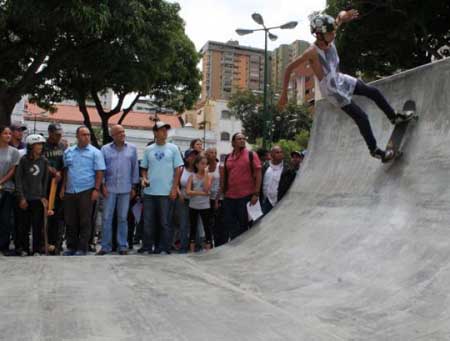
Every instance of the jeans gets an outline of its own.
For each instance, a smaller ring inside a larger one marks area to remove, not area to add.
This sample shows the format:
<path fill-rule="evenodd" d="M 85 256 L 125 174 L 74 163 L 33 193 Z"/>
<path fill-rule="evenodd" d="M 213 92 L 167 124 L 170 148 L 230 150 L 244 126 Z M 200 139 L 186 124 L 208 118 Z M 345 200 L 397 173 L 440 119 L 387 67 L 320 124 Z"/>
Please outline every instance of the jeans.
<path fill-rule="evenodd" d="M 102 240 L 101 246 L 103 251 L 108 252 L 112 252 L 112 225 L 113 217 L 117 204 L 117 234 L 118 250 L 123 251 L 127 250 L 128 224 L 127 218 L 130 200 L 130 193 L 109 193 L 105 199 L 104 197 L 103 217 Z"/>
<path fill-rule="evenodd" d="M 223 203 L 224 217 L 224 222 L 227 239 L 233 239 L 249 229 L 249 225 L 247 209 L 247 204 L 251 199 L 252 195 L 246 197 L 235 199 L 225 198 Z"/>
<path fill-rule="evenodd" d="M 273 206 L 269 200 L 268 198 L 265 198 L 261 205 L 262 211 L 264 215 L 268 214 L 273 208 Z"/>
<path fill-rule="evenodd" d="M 172 217 L 174 202 L 170 200 L 169 196 L 162 196 L 144 195 L 144 220 L 143 243 L 143 250 L 151 251 L 154 245 L 156 251 L 165 251 L 169 254 L 172 242 L 172 231 L 170 222 Z M 159 246 L 155 241 L 155 235 L 160 231 L 160 241 Z"/>
<path fill-rule="evenodd" d="M 8 251 L 9 249 L 10 240 L 13 228 L 11 223 L 12 219 L 11 220 L 12 215 L 11 213 L 14 207 L 14 197 L 12 193 L 3 190 L 0 194 L 0 251 Z"/>
<path fill-rule="evenodd" d="M 342 110 L 348 114 L 356 123 L 370 151 L 374 151 L 377 147 L 377 143 L 372 131 L 368 117 L 366 113 L 353 101 L 348 105 L 342 107 Z M 374 101 L 377 105 L 385 114 L 390 119 L 395 118 L 395 112 L 394 110 L 380 91 L 376 88 L 370 85 L 365 84 L 360 80 L 358 80 L 353 94 L 364 96 Z"/>
<path fill-rule="evenodd" d="M 174 204 L 174 212 L 178 218 L 180 234 L 180 252 L 188 252 L 189 240 L 190 223 L 189 212 L 189 201 L 185 199 L 182 203 L 179 199 Z"/>

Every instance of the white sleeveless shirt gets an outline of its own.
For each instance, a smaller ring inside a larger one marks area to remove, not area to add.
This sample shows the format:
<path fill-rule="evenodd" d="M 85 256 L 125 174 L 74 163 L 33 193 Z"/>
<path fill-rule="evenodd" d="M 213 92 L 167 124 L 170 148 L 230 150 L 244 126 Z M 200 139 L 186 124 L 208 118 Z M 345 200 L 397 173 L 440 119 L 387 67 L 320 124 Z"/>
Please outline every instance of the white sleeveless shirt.
<path fill-rule="evenodd" d="M 322 66 L 325 77 L 320 81 L 319 85 L 322 95 L 328 99 L 333 104 L 339 107 L 343 107 L 351 103 L 352 98 L 356 84 L 357 79 L 348 75 L 339 72 L 339 64 L 340 60 L 334 43 L 326 50 L 322 50 L 318 46 L 314 45 L 318 53 L 320 62 Z"/>

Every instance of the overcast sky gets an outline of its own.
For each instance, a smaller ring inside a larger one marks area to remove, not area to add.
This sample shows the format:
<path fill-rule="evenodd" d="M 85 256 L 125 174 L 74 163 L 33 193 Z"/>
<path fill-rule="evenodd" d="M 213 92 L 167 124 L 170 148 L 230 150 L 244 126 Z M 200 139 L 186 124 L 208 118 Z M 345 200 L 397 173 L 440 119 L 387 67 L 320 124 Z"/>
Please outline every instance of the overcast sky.
<path fill-rule="evenodd" d="M 325 9 L 326 0 L 295 1 L 291 0 L 169 0 L 167 1 L 180 3 L 181 9 L 180 14 L 186 24 L 186 32 L 199 51 L 208 40 L 225 42 L 231 39 L 238 40 L 241 45 L 264 48 L 264 34 L 260 32 L 245 36 L 238 36 L 234 30 L 238 28 L 258 28 L 257 24 L 252 21 L 251 14 L 257 12 L 262 15 L 267 25 L 278 26 L 290 21 L 299 21 L 298 27 L 291 30 L 277 30 L 273 32 L 280 38 L 274 42 L 269 41 L 269 49 L 272 50 L 282 44 L 288 44 L 298 39 L 312 42 L 313 38 L 309 30 L 309 26 L 307 17 L 311 12 Z M 125 106 L 130 104 L 134 96 L 127 96 Z M 117 103 L 117 97 L 113 102 Z"/>
<path fill-rule="evenodd" d="M 235 32 L 235 28 L 257 28 L 257 24 L 252 21 L 251 14 L 257 12 L 263 16 L 267 25 L 277 26 L 290 21 L 299 21 L 298 27 L 292 30 L 278 30 L 273 32 L 279 36 L 278 41 L 269 43 L 269 48 L 273 49 L 284 43 L 291 43 L 297 39 L 312 41 L 312 37 L 310 33 L 307 17 L 312 11 L 324 9 L 326 0 L 313 0 L 305 1 L 283 0 L 172 0 L 180 4 L 182 17 L 186 23 L 186 33 L 195 44 L 198 50 L 209 40 L 225 42 L 231 39 L 239 41 L 241 45 L 264 48 L 264 36 L 262 32 L 240 37 Z"/>

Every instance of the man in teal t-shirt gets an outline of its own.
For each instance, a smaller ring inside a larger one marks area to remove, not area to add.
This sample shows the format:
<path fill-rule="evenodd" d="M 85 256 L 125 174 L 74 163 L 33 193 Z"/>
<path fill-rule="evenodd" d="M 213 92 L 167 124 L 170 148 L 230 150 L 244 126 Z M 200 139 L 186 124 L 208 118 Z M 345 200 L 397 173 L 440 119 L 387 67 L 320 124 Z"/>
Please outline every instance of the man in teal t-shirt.
<path fill-rule="evenodd" d="M 170 225 L 170 218 L 172 210 L 172 203 L 176 200 L 183 161 L 179 150 L 176 145 L 167 142 L 168 132 L 170 125 L 160 121 L 154 124 L 153 130 L 155 137 L 155 143 L 149 146 L 145 151 L 141 165 L 142 171 L 142 183 L 144 190 L 144 224 L 143 247 L 137 252 L 141 253 L 150 252 L 158 253 L 165 252 L 169 255 L 171 245 L 172 233 Z M 158 228 L 161 236 L 160 243 L 155 243 L 155 236 L 156 228 Z"/>

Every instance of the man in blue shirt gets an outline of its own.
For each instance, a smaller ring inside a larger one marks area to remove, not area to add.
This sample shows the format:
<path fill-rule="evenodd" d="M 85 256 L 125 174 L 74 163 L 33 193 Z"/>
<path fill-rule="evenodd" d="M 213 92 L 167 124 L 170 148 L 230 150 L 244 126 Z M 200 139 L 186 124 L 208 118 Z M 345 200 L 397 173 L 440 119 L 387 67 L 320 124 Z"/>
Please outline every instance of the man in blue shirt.
<path fill-rule="evenodd" d="M 160 245 L 155 245 L 154 253 L 159 253 L 164 252 L 169 254 L 172 241 L 172 232 L 170 226 L 170 219 L 173 203 L 176 199 L 183 162 L 180 152 L 176 145 L 167 142 L 168 132 L 170 125 L 158 120 L 154 125 L 153 130 L 155 138 L 155 143 L 146 148 L 141 165 L 142 169 L 142 183 L 144 190 L 144 225 L 143 246 L 138 252 L 140 253 L 151 252 L 155 242 L 155 237 L 156 227 L 158 226 L 161 233 Z M 159 220 L 159 227 L 157 224 Z"/>
<path fill-rule="evenodd" d="M 137 185 L 139 181 L 139 169 L 137 151 L 136 146 L 127 142 L 124 128 L 120 125 L 115 125 L 111 129 L 112 142 L 102 147 L 101 151 L 105 160 L 106 168 L 102 191 L 104 199 L 103 212 L 102 245 L 101 249 L 96 255 L 104 255 L 112 251 L 112 224 L 114 212 L 117 204 L 117 236 L 119 255 L 127 255 L 127 247 L 128 225 L 127 218 L 130 200 L 130 196 L 135 196 L 134 185 Z"/>
<path fill-rule="evenodd" d="M 65 169 L 64 182 L 61 191 L 61 196 L 64 200 L 64 215 L 66 226 L 67 251 L 63 254 L 68 256 L 75 255 L 86 255 L 88 250 L 88 245 L 92 227 L 92 217 L 93 203 L 98 200 L 100 188 L 103 178 L 103 172 L 105 169 L 105 164 L 103 156 L 101 152 L 90 144 L 90 132 L 87 127 L 81 126 L 76 130 L 77 145 L 67 149 L 64 154 L 64 165 Z"/>

